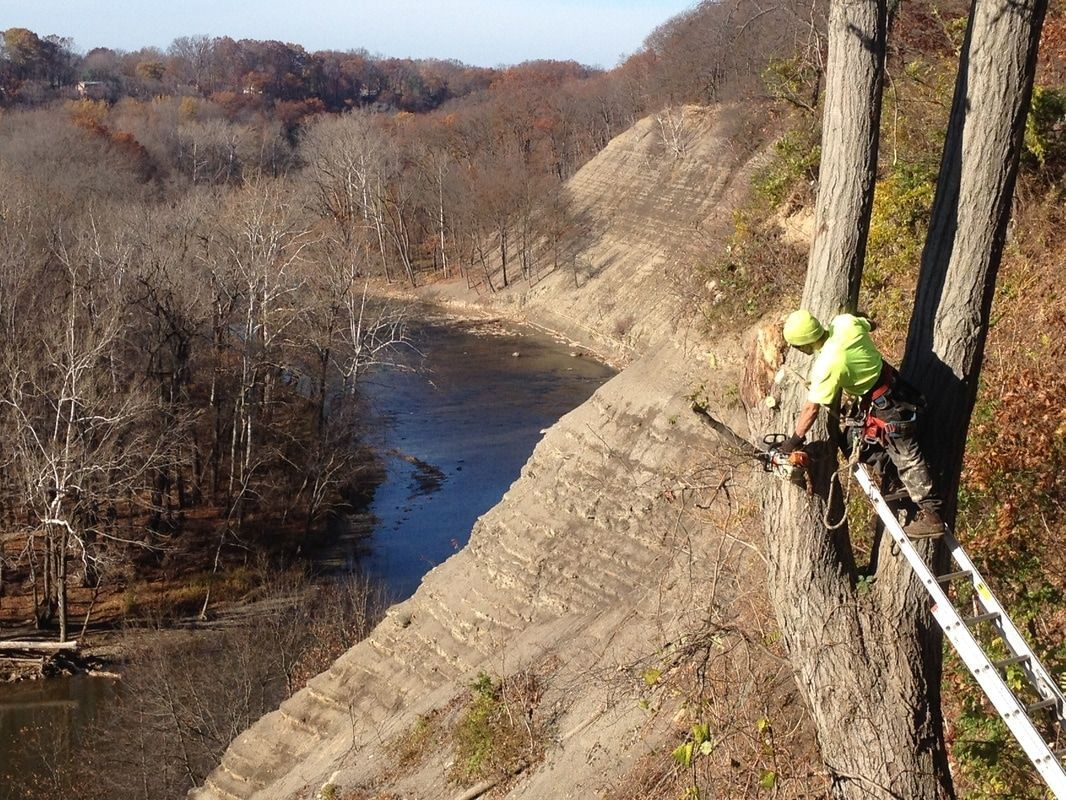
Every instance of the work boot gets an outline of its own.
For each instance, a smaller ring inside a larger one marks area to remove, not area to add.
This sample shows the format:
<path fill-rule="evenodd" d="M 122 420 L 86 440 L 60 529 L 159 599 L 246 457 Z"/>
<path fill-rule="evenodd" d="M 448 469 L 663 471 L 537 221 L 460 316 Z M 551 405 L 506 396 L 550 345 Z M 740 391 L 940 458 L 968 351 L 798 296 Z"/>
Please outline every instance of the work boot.
<path fill-rule="evenodd" d="M 937 511 L 920 509 L 916 519 L 903 528 L 910 539 L 923 539 L 939 537 L 945 532 L 945 523 Z"/>

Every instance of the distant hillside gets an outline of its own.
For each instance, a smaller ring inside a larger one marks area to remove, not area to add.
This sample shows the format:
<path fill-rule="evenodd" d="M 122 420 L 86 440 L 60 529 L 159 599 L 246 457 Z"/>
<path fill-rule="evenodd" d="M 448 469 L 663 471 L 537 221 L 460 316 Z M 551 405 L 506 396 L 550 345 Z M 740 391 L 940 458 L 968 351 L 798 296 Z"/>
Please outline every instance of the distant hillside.
<path fill-rule="evenodd" d="M 434 284 L 423 290 L 427 296 L 496 308 L 500 306 L 593 346 L 613 359 L 626 361 L 673 338 L 689 336 L 699 325 L 706 273 L 732 232 L 734 213 L 750 192 L 753 169 L 767 160 L 758 145 L 765 132 L 747 130 L 748 114 L 728 105 L 714 109 L 691 105 L 646 117 L 618 136 L 565 185 L 576 230 L 560 247 L 566 255 L 558 268 L 530 283 L 518 282 L 503 293 L 493 294 L 482 280 L 476 280 L 472 289 L 454 284 Z"/>

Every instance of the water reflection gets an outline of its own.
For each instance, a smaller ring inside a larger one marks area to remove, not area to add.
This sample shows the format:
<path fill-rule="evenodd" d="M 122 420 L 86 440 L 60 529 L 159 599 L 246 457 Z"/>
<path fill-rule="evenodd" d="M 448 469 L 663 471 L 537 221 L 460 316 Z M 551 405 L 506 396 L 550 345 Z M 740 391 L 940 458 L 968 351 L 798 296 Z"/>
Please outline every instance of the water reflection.
<path fill-rule="evenodd" d="M 426 572 L 465 544 L 476 518 L 496 504 L 516 477 L 546 428 L 583 402 L 615 371 L 530 328 L 502 328 L 493 323 L 449 323 L 417 325 L 412 332 L 415 345 L 425 356 L 423 372 L 380 372 L 363 388 L 385 423 L 376 433 L 381 451 L 387 453 L 388 480 L 377 491 L 371 509 L 378 520 L 363 567 L 371 576 L 384 580 L 392 596 L 401 600 L 414 592 Z M 352 566 L 360 561 L 358 551 L 352 550 L 344 558 Z"/>
<path fill-rule="evenodd" d="M 79 675 L 67 677 L 17 683 L 0 687 L 0 800 L 8 800 L 10 779 L 16 770 L 21 774 L 26 770 L 42 774 L 49 764 L 59 763 L 72 746 L 74 737 L 95 716 L 97 708 L 117 691 L 117 685 L 111 680 Z"/>

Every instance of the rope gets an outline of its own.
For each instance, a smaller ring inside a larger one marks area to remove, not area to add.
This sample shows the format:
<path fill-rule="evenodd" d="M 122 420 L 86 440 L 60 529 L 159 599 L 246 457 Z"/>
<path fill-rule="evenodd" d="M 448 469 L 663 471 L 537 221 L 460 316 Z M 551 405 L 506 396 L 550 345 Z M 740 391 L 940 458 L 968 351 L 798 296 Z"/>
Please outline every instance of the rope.
<path fill-rule="evenodd" d="M 823 524 L 828 531 L 833 531 L 842 527 L 847 522 L 847 505 L 850 500 L 850 482 L 846 488 L 842 485 L 840 474 L 841 470 L 837 469 L 831 477 L 826 505 L 822 520 Z M 831 523 L 828 518 L 833 498 L 834 483 L 842 494 L 843 509 L 841 518 L 835 523 Z M 802 386 L 810 386 L 807 378 L 787 363 L 783 363 L 781 368 L 783 372 L 792 374 Z M 849 471 L 859 460 L 862 443 L 857 442 L 844 468 Z M 846 419 L 846 415 L 827 407 L 826 410 L 830 419 L 836 421 L 838 425 Z"/>
<path fill-rule="evenodd" d="M 840 475 L 842 469 L 838 469 L 832 474 L 822 521 L 828 531 L 833 531 L 842 527 L 847 522 L 847 506 L 850 499 L 851 484 L 847 483 L 847 489 L 842 483 Z M 841 493 L 841 497 L 843 509 L 841 518 L 835 523 L 830 523 L 829 514 L 833 498 L 833 489 L 835 483 Z M 857 442 L 843 469 L 849 471 L 859 461 L 862 444 Z"/>

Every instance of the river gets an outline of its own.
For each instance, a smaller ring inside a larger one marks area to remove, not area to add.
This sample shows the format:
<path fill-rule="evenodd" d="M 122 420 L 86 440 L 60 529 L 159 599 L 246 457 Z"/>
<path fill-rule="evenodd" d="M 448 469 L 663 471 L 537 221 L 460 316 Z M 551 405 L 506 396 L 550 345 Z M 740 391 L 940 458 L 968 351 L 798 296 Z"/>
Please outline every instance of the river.
<path fill-rule="evenodd" d="M 375 494 L 370 510 L 377 521 L 369 541 L 340 534 L 313 556 L 319 566 L 333 570 L 360 570 L 385 584 L 387 597 L 397 601 L 412 595 L 426 572 L 466 544 L 475 519 L 497 503 L 519 473 L 544 429 L 584 401 L 615 372 L 611 369 L 530 328 L 487 321 L 461 322 L 430 313 L 410 328 L 412 351 L 404 361 L 406 369 L 380 370 L 367 378 L 362 386 L 376 420 L 370 442 L 385 457 L 387 476 Z M 0 773 L 39 768 L 36 745 L 26 740 L 23 730 L 53 722 L 72 735 L 91 718 L 96 707 L 113 689 L 110 681 L 81 677 L 0 687 Z M 0 800 L 8 797 L 0 776 Z"/>
<path fill-rule="evenodd" d="M 367 554 L 361 556 L 357 544 L 333 556 L 383 582 L 391 599 L 402 600 L 414 592 L 426 572 L 466 544 L 475 519 L 496 504 L 519 473 L 545 428 L 582 403 L 613 374 L 613 370 L 530 328 L 487 322 L 442 321 L 420 323 L 411 330 L 412 344 L 424 357 L 418 370 L 386 370 L 364 383 L 364 391 L 382 424 L 376 429 L 377 449 L 386 456 L 387 477 L 376 493 L 370 509 L 377 521 Z"/>

